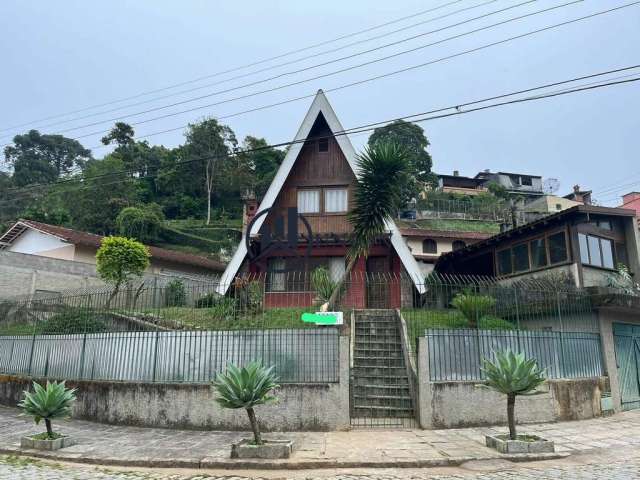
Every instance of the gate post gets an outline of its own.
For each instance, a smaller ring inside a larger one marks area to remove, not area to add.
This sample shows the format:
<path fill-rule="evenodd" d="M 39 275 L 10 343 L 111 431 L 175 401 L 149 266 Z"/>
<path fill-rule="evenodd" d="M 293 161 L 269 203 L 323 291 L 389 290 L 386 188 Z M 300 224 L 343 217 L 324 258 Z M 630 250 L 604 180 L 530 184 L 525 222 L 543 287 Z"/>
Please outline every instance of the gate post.
<path fill-rule="evenodd" d="M 613 333 L 613 318 L 608 317 L 605 310 L 596 309 L 600 332 L 600 337 L 605 374 L 608 376 L 614 410 L 616 412 L 620 412 L 622 408 L 618 370 L 615 349 L 615 341 Z"/>

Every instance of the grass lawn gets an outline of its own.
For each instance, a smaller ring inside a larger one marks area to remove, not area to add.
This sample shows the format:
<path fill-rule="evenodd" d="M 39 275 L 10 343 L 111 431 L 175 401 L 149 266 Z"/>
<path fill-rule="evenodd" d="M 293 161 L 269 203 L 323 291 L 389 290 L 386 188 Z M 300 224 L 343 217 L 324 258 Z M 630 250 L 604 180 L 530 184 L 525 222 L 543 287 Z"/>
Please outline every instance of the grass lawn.
<path fill-rule="evenodd" d="M 252 313 L 246 312 L 235 312 L 218 308 L 170 307 L 144 311 L 143 314 L 158 318 L 165 322 L 168 327 L 201 330 L 227 330 L 289 328 L 310 328 L 316 325 L 302 322 L 301 317 L 302 313 L 316 311 L 317 307 L 301 308 L 277 308 L 267 309 L 263 312 Z"/>
<path fill-rule="evenodd" d="M 4 336 L 25 335 L 32 335 L 39 332 L 34 332 L 34 325 L 14 323 L 16 324 L 4 325 L 0 325 L 0 335 Z"/>

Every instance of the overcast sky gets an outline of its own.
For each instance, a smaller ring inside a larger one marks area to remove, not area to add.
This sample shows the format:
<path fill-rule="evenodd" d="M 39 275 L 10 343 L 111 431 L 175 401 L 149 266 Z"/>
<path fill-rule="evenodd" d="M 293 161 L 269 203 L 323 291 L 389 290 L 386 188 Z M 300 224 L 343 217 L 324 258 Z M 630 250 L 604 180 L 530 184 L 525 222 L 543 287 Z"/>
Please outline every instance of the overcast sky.
<path fill-rule="evenodd" d="M 433 42 L 517 16 L 567 2 L 555 0 L 540 0 L 471 22 L 382 49 L 248 87 L 237 87 L 441 28 L 520 3 L 526 0 L 467 0 L 427 13 L 419 13 L 452 0 L 256 1 L 155 0 L 49 1 L 1 0 L 0 5 L 0 137 L 4 145 L 14 133 L 66 120 L 64 124 L 39 129 L 51 133 L 206 95 L 204 99 L 121 119 L 130 123 L 225 100 L 317 76 Z M 588 0 L 345 72 L 135 126 L 138 136 L 175 128 L 207 116 L 224 116 L 325 90 L 342 123 L 346 128 L 452 105 L 551 82 L 640 63 L 640 9 L 639 5 L 360 85 L 332 92 L 335 87 L 461 52 L 465 50 L 626 3 L 632 0 Z M 603 204 L 615 205 L 620 194 L 640 187 L 639 142 L 640 82 L 423 123 L 428 138 L 436 172 L 472 175 L 483 169 L 524 172 L 560 180 L 560 193 L 567 193 L 575 183 L 593 190 Z M 272 108 L 222 119 L 241 137 L 251 134 L 275 143 L 292 139 L 311 101 L 307 98 Z M 256 66 L 122 102 L 43 121 L 34 121 L 203 77 L 405 17 L 403 21 Z M 99 146 L 100 133 L 114 123 L 110 121 L 63 133 L 71 137 L 90 134 L 80 140 L 99 157 L 107 151 Z M 174 146 L 184 141 L 182 129 L 149 137 L 148 142 Z M 222 83 L 218 82 L 286 62 L 293 63 Z M 413 27 L 409 26 L 476 5 L 481 6 Z M 367 134 L 351 138 L 357 149 L 366 142 Z M 153 101 L 146 101 L 196 87 L 201 89 Z M 362 43 L 330 53 L 322 53 L 362 39 Z M 405 27 L 404 31 L 370 41 L 363 41 Z M 138 102 L 147 102 L 108 113 L 95 114 Z M 298 62 L 293 61 L 316 54 L 321 55 Z M 23 128 L 3 129 L 27 123 Z"/>

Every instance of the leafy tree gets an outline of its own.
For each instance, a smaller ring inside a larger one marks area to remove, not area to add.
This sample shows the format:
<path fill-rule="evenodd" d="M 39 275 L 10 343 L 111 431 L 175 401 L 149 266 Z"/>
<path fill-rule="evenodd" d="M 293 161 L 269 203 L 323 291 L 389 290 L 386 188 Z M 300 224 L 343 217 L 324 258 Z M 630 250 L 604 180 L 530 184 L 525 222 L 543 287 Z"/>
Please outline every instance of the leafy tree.
<path fill-rule="evenodd" d="M 108 308 L 111 301 L 118 294 L 120 287 L 130 281 L 132 278 L 141 276 L 149 265 L 149 259 L 150 255 L 147 247 L 133 239 L 111 236 L 103 239 L 101 245 L 96 254 L 96 267 L 100 278 L 114 287 L 111 295 L 107 303 Z"/>
<path fill-rule="evenodd" d="M 484 358 L 482 370 L 486 378 L 486 387 L 507 396 L 507 413 L 510 440 L 517 440 L 515 420 L 515 401 L 517 395 L 530 395 L 535 394 L 535 389 L 545 381 L 543 370 L 539 369 L 535 359 L 526 359 L 523 354 L 517 354 L 509 350 L 495 353 L 495 362 Z"/>
<path fill-rule="evenodd" d="M 4 148 L 5 162 L 14 169 L 13 182 L 16 186 L 23 186 L 35 183 L 50 183 L 62 175 L 69 174 L 73 168 L 82 167 L 91 157 L 91 152 L 82 146 L 78 141 L 59 135 L 40 134 L 37 130 L 31 130 L 23 135 L 16 135 L 13 140 L 13 144 Z"/>
<path fill-rule="evenodd" d="M 189 125 L 186 136 L 185 150 L 190 160 L 204 167 L 204 184 L 206 192 L 206 203 L 207 209 L 206 224 L 210 224 L 211 218 L 212 195 L 219 179 L 219 172 L 230 160 L 229 155 L 237 146 L 237 141 L 234 132 L 227 126 L 220 124 L 213 117 L 197 123 Z"/>
<path fill-rule="evenodd" d="M 53 432 L 51 421 L 58 418 L 68 418 L 71 414 L 71 409 L 73 404 L 76 399 L 75 394 L 75 389 L 67 389 L 64 381 L 59 383 L 55 382 L 51 383 L 47 381 L 46 387 L 42 387 L 39 383 L 33 382 L 33 386 L 34 392 L 24 391 L 22 400 L 18 405 L 26 415 L 32 416 L 37 425 L 44 419 L 46 427 L 46 438 L 52 440 L 60 437 Z"/>
<path fill-rule="evenodd" d="M 106 136 L 102 137 L 101 141 L 104 145 L 108 145 L 115 143 L 119 148 L 128 146 L 134 144 L 134 129 L 129 124 L 122 122 L 116 122 L 114 126 Z"/>
<path fill-rule="evenodd" d="M 432 158 L 427 149 L 430 144 L 422 129 L 419 125 L 401 120 L 397 120 L 384 126 L 376 128 L 369 138 L 368 143 L 370 147 L 379 142 L 394 143 L 404 147 L 407 153 L 408 168 L 404 174 L 402 196 L 405 203 L 416 196 L 428 185 L 437 186 L 437 178 L 431 171 L 433 163 Z"/>
<path fill-rule="evenodd" d="M 349 275 L 358 259 L 367 257 L 370 247 L 374 241 L 384 235 L 387 230 L 387 222 L 391 220 L 401 204 L 403 180 L 408 167 L 409 154 L 405 148 L 398 144 L 379 141 L 370 146 L 365 147 L 364 152 L 357 157 L 357 169 L 359 173 L 354 196 L 354 207 L 349 214 L 349 220 L 353 227 L 353 231 L 350 248 L 347 255 L 348 261 L 343 278 Z M 334 305 L 340 292 L 343 281 L 339 281 L 329 300 L 321 309 L 325 310 Z"/>
<path fill-rule="evenodd" d="M 243 150 L 258 150 L 243 154 L 248 164 L 252 177 L 250 181 L 256 194 L 259 198 L 263 197 L 274 177 L 286 154 L 284 151 L 269 147 L 267 141 L 263 138 L 259 138 L 248 136 L 243 140 Z"/>
<path fill-rule="evenodd" d="M 116 219 L 116 223 L 120 235 L 127 237 L 135 238 L 144 243 L 151 243 L 157 240 L 159 232 L 162 228 L 164 222 L 164 218 L 161 207 L 154 203 L 143 205 L 139 207 L 126 207 L 119 213 Z"/>
<path fill-rule="evenodd" d="M 173 279 L 165 288 L 165 305 L 168 307 L 180 307 L 186 305 L 186 291 L 184 283 L 179 279 Z"/>
<path fill-rule="evenodd" d="M 279 387 L 273 367 L 266 368 L 260 362 L 251 362 L 245 367 L 239 368 L 233 364 L 229 365 L 226 372 L 218 374 L 213 384 L 218 395 L 215 401 L 224 408 L 237 409 L 242 408 L 246 410 L 254 436 L 254 444 L 259 445 L 263 444 L 258 422 L 255 415 L 254 406 L 274 402 L 277 398 L 270 393 Z"/>

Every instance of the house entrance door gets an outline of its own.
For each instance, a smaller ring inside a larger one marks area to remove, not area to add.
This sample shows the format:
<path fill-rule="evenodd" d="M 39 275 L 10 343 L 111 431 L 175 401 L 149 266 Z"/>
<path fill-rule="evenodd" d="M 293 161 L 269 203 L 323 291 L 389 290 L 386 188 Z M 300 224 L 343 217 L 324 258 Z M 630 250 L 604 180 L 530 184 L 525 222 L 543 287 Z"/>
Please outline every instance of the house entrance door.
<path fill-rule="evenodd" d="M 628 410 L 640 408 L 640 379 L 639 375 L 640 351 L 640 325 L 636 325 L 617 323 L 613 323 L 613 329 L 616 359 L 619 380 L 621 401 L 623 410 Z"/>

